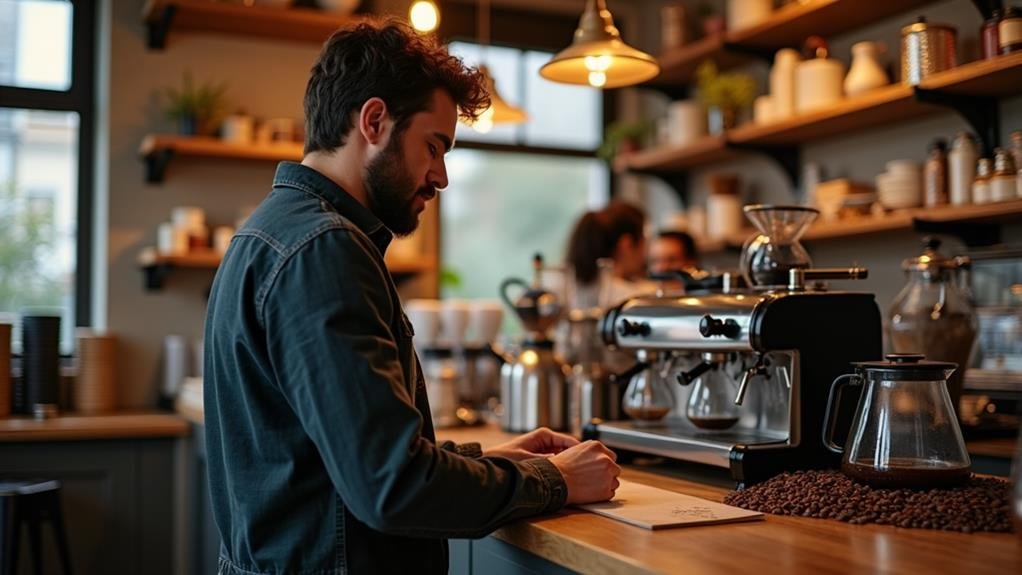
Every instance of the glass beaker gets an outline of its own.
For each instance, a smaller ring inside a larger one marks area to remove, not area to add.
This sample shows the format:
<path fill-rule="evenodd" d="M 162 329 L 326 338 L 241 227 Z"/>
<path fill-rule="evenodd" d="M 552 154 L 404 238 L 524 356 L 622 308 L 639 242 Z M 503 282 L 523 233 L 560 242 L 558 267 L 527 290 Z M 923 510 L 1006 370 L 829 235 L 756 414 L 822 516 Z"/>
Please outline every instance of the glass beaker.
<path fill-rule="evenodd" d="M 741 263 L 742 273 L 750 286 L 761 289 L 786 287 L 789 282 L 789 270 L 796 268 L 809 268 L 812 264 L 811 258 L 798 240 L 818 215 L 819 211 L 812 208 L 796 206 L 750 205 L 743 208 L 746 215 L 760 233 L 748 240 L 743 248 Z"/>
<path fill-rule="evenodd" d="M 852 478 L 876 487 L 940 487 L 962 483 L 970 477 L 971 462 L 946 387 L 947 377 L 958 367 L 952 362 L 923 361 L 924 356 L 916 354 L 889 354 L 886 361 L 853 363 L 857 373 L 839 376 L 832 384 L 823 427 L 823 442 L 832 452 L 843 453 L 842 472 Z M 832 414 L 838 412 L 833 400 L 841 397 L 840 388 L 848 384 L 864 386 L 845 447 L 835 446 Z"/>
<path fill-rule="evenodd" d="M 734 403 L 738 392 L 738 385 L 734 378 L 726 369 L 727 359 L 726 354 L 704 354 L 703 359 L 710 367 L 696 379 L 691 390 L 686 408 L 686 416 L 696 427 L 709 430 L 721 430 L 730 428 L 738 422 L 740 415 L 739 411 L 740 407 Z"/>
<path fill-rule="evenodd" d="M 637 356 L 640 363 L 644 368 L 632 377 L 625 392 L 622 404 L 623 411 L 632 418 L 641 421 L 652 422 L 664 418 L 673 408 L 675 404 L 675 397 L 667 376 L 673 366 L 673 359 L 666 358 L 660 362 L 656 361 L 652 354 L 648 354 L 640 350 Z"/>

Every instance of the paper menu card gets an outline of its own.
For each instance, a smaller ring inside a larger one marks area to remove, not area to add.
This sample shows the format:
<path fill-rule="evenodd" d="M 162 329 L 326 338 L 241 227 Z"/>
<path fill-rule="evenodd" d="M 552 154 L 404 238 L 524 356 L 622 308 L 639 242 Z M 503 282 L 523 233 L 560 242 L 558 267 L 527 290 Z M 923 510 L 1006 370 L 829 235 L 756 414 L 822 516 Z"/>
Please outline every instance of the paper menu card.
<path fill-rule="evenodd" d="M 588 511 L 630 524 L 652 530 L 674 527 L 715 524 L 763 519 L 763 513 L 746 510 L 716 502 L 623 480 L 621 480 L 614 499 L 606 502 L 586 504 L 577 507 Z"/>

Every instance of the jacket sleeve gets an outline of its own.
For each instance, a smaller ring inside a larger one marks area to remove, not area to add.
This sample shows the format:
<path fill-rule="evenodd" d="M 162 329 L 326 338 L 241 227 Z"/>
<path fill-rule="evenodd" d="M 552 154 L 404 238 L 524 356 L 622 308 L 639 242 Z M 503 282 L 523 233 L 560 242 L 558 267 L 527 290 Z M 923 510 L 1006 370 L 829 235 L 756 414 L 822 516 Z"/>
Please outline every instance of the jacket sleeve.
<path fill-rule="evenodd" d="M 369 254 L 368 240 L 358 232 L 336 229 L 323 232 L 290 256 L 268 286 L 260 312 L 274 375 L 282 393 L 320 453 L 327 472 L 348 509 L 362 522 L 381 532 L 420 537 L 481 537 L 509 520 L 559 509 L 566 499 L 566 487 L 558 469 L 545 459 L 516 462 L 500 458 L 468 458 L 438 446 L 421 436 L 422 420 L 406 388 L 395 338 L 386 319 L 395 313 L 387 289 L 387 273 Z"/>

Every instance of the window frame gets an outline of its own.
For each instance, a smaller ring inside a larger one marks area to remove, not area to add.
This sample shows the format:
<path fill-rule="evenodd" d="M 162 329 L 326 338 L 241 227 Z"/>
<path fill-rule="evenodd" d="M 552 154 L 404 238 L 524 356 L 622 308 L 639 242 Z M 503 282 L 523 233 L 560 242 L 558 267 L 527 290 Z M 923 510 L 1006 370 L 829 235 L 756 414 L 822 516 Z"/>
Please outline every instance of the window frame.
<path fill-rule="evenodd" d="M 96 2 L 89 0 L 64 0 L 72 6 L 70 86 L 67 91 L 0 85 L 0 108 L 65 112 L 74 112 L 78 114 L 76 226 L 75 249 L 74 315 L 76 326 L 91 326 L 93 318 L 92 302 L 94 205 L 95 143 L 95 108 Z"/>

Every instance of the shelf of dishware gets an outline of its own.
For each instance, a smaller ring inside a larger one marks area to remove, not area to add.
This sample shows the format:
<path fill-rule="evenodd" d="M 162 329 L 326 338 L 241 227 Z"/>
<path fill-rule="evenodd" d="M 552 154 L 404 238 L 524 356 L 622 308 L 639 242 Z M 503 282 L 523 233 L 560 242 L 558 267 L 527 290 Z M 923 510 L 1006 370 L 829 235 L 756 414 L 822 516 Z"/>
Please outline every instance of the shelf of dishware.
<path fill-rule="evenodd" d="M 142 17 L 149 30 L 149 44 L 150 48 L 163 49 L 170 31 L 212 33 L 259 37 L 319 44 L 326 40 L 335 30 L 360 18 L 356 15 L 299 7 L 247 6 L 240 3 L 216 2 L 209 0 L 148 0 L 143 8 Z"/>
<path fill-rule="evenodd" d="M 721 69 L 732 67 L 751 61 L 754 57 L 750 52 L 760 52 L 765 56 L 781 48 L 799 46 L 810 35 L 830 36 L 855 29 L 897 14 L 932 2 L 932 0 L 889 0 L 865 2 L 861 0 L 811 0 L 806 2 L 792 2 L 776 10 L 767 21 L 749 28 L 706 37 L 663 52 L 658 57 L 661 67 L 661 74 L 649 84 L 657 86 L 673 86 L 689 82 L 699 64 L 706 59 L 714 60 Z"/>
<path fill-rule="evenodd" d="M 728 147 L 794 145 L 906 120 L 948 109 L 918 101 L 915 94 L 916 88 L 902 84 L 894 84 L 876 89 L 856 97 L 846 99 L 831 107 L 777 122 L 760 125 L 747 124 L 729 131 L 726 136 L 704 136 L 693 144 L 681 147 L 647 149 L 622 155 L 614 165 L 619 171 L 672 172 L 730 159 L 735 152 Z M 1013 53 L 990 59 L 972 62 L 928 77 L 917 88 L 925 90 L 958 96 L 997 98 L 1022 94 L 1022 53 Z"/>
<path fill-rule="evenodd" d="M 879 215 L 861 216 L 829 221 L 818 221 L 811 225 L 801 239 L 804 242 L 873 235 L 890 232 L 912 230 L 914 221 L 950 223 L 993 223 L 1002 221 L 1017 220 L 1022 216 L 1022 199 L 1003 202 L 955 206 L 948 205 L 933 207 L 898 210 Z M 725 238 L 714 241 L 698 242 L 701 253 L 713 253 L 742 246 L 749 236 L 756 232 L 751 228 L 746 228 Z"/>

